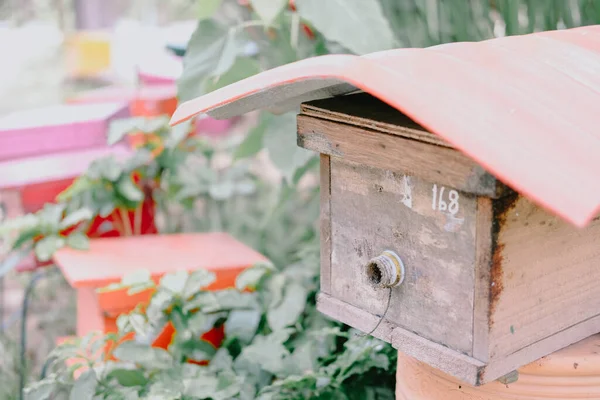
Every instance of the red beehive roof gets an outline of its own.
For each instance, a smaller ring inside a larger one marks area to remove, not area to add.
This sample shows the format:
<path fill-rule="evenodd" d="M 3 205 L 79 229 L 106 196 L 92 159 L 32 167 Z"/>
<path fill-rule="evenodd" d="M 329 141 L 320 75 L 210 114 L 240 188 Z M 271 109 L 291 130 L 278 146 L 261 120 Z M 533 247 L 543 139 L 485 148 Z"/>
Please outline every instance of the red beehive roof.
<path fill-rule="evenodd" d="M 600 25 L 513 37 L 506 37 L 475 43 L 453 43 L 422 49 L 402 49 L 379 52 L 363 56 L 329 55 L 304 60 L 267 71 L 182 104 L 172 118 L 173 125 L 205 111 L 213 117 L 224 118 L 261 108 L 282 111 L 296 107 L 300 102 L 363 90 L 393 106 L 474 159 L 503 182 L 574 224 L 582 227 L 594 217 L 600 205 L 600 114 L 596 114 L 600 100 Z"/>

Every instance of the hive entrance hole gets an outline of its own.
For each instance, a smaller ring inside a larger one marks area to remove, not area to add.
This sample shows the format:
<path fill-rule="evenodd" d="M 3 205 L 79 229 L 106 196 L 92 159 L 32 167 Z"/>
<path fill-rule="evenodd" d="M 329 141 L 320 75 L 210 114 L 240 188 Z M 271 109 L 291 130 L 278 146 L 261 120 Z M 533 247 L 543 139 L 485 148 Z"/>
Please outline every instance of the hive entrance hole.
<path fill-rule="evenodd" d="M 380 285 L 383 277 L 383 272 L 380 266 L 375 262 L 371 262 L 367 265 L 366 274 L 367 272 L 367 277 L 370 283 L 377 286 Z"/>

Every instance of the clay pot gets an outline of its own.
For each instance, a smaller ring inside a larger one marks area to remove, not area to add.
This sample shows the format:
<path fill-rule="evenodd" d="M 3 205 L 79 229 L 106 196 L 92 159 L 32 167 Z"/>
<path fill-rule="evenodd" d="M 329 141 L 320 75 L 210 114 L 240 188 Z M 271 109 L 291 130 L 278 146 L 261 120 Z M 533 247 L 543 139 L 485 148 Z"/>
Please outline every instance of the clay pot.
<path fill-rule="evenodd" d="M 596 335 L 535 361 L 519 369 L 519 378 L 515 383 L 503 384 L 497 381 L 478 387 L 467 385 L 406 355 L 399 353 L 398 360 L 396 399 L 401 400 L 527 400 L 560 399 L 600 399 L 600 335 Z"/>

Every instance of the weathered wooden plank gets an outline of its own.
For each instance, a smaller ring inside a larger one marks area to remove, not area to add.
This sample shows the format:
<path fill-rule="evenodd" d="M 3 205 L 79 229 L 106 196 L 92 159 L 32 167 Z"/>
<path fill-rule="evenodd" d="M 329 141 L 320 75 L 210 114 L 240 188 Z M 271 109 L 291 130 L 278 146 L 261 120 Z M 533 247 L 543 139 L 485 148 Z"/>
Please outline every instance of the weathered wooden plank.
<path fill-rule="evenodd" d="M 330 157 L 327 155 L 321 155 L 320 158 L 320 231 L 321 237 L 320 260 L 320 290 L 327 294 L 331 293 L 331 232 L 330 209 L 330 187 Z"/>
<path fill-rule="evenodd" d="M 388 290 L 374 288 L 367 279 L 365 268 L 369 260 L 385 250 L 395 251 L 403 260 L 406 268 L 406 276 L 403 284 L 393 289 L 387 319 L 401 327 L 466 354 L 472 353 L 475 238 L 477 203 L 476 197 L 413 177 L 385 170 L 360 165 L 331 157 L 331 295 L 375 315 L 383 314 L 388 298 Z"/>
<path fill-rule="evenodd" d="M 476 233 L 475 282 L 474 292 L 473 329 L 473 357 L 485 362 L 487 362 L 489 357 L 489 345 L 488 340 L 489 330 L 490 278 L 490 272 L 492 245 L 492 220 L 493 216 L 492 203 L 491 199 L 484 197 L 478 197 L 477 202 Z"/>
<path fill-rule="evenodd" d="M 305 115 L 366 128 L 385 133 L 404 137 L 446 147 L 453 147 L 438 136 L 430 132 L 396 109 L 376 98 L 366 93 L 359 93 L 350 95 L 312 101 L 301 105 L 301 113 Z"/>
<path fill-rule="evenodd" d="M 392 332 L 395 326 L 389 320 L 385 319 L 377 326 L 381 318 L 366 311 L 358 307 L 353 306 L 345 302 L 341 301 L 330 295 L 323 293 L 319 293 L 317 297 L 317 307 L 318 311 L 334 319 L 342 322 L 365 333 L 371 332 L 370 335 L 389 343 L 392 343 Z"/>
<path fill-rule="evenodd" d="M 457 189 L 461 191 L 495 198 L 501 195 L 504 187 L 497 182 L 495 178 L 468 157 L 455 150 L 418 141 L 381 133 L 366 129 L 307 116 L 298 115 L 298 145 L 320 153 L 387 170 L 403 173 Z"/>
<path fill-rule="evenodd" d="M 490 360 L 508 356 L 532 344 L 543 340 L 599 315 L 600 309 L 600 220 L 596 218 L 586 229 L 578 229 L 538 207 L 525 198 L 515 197 L 496 201 L 495 206 L 495 218 L 498 229 L 492 263 L 492 292 L 490 308 Z M 557 348 L 549 347 L 546 352 L 539 350 L 538 355 L 548 354 Z M 573 343 L 569 340 L 563 344 Z"/>
<path fill-rule="evenodd" d="M 548 337 L 536 342 L 509 355 L 492 360 L 481 370 L 480 375 L 479 384 L 484 384 L 495 380 L 512 371 L 546 356 L 593 335 L 600 332 L 600 316 L 595 316 L 554 334 Z"/>

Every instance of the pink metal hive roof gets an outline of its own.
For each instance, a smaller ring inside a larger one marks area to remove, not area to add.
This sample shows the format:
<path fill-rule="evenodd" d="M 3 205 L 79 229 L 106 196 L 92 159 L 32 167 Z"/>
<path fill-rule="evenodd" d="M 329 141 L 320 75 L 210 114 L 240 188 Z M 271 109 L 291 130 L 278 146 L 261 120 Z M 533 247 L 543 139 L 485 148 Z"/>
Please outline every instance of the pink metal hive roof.
<path fill-rule="evenodd" d="M 182 104 L 173 116 L 172 124 L 183 121 L 199 113 L 206 113 L 217 118 L 225 118 L 262 108 L 278 111 L 294 109 L 300 102 L 363 90 L 393 106 L 474 159 L 502 181 L 546 208 L 578 226 L 583 226 L 593 218 L 600 207 L 600 38 L 600 25 L 574 29 L 495 39 L 476 43 L 454 43 L 422 49 L 398 49 L 361 56 L 343 55 L 328 55 L 304 60 L 267 71 Z"/>

